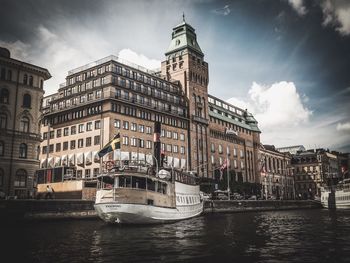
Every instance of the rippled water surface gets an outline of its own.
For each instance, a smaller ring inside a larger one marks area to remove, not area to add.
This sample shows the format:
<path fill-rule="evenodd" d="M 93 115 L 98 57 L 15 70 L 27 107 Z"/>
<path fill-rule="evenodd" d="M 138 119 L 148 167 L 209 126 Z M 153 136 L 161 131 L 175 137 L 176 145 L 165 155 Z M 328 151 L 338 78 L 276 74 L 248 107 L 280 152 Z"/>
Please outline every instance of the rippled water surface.
<path fill-rule="evenodd" d="M 151 226 L 125 226 L 107 225 L 99 220 L 82 220 L 26 223 L 22 224 L 0 225 L 2 243 L 1 250 L 2 258 L 9 255 L 12 260 L 8 262 L 74 262 L 225 262 L 350 262 L 350 211 L 306 210 L 288 211 L 206 215 L 172 224 Z"/>

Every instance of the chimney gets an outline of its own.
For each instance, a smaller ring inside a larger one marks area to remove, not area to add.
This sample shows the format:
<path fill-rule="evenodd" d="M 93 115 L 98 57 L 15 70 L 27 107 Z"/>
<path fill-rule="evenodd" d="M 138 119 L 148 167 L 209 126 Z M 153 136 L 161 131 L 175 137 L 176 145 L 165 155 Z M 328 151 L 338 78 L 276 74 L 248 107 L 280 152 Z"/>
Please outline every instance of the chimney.
<path fill-rule="evenodd" d="M 158 163 L 158 166 L 162 165 L 161 164 L 160 154 L 161 152 L 161 144 L 160 140 L 161 130 L 161 123 L 159 122 L 155 122 L 154 127 L 154 156 L 156 159 Z"/>

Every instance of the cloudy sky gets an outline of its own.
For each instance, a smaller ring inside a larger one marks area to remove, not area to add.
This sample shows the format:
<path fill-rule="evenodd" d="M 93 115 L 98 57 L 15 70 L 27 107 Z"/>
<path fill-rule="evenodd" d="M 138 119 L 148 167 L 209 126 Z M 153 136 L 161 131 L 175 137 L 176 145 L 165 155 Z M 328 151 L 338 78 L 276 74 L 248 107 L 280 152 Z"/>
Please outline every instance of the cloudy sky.
<path fill-rule="evenodd" d="M 223 98 L 236 105 L 249 110 L 254 114 L 262 131 L 261 138 L 263 143 L 284 146 L 302 144 L 307 148 L 322 147 L 350 152 L 350 0 L 300 0 L 212 1 L 208 0 L 180 1 L 155 0 L 151 1 L 137 1 L 77 0 L 73 1 L 43 0 L 0 0 L 0 45 L 10 49 L 13 57 L 47 68 L 53 76 L 45 85 L 46 94 L 54 93 L 58 88 L 59 83 L 63 83 L 69 70 L 112 54 L 149 68 L 158 68 L 170 41 L 172 28 L 181 21 L 183 12 L 185 11 L 186 21 L 196 29 L 199 44 L 205 55 L 205 59 L 209 64 L 209 91 L 212 95 Z"/>

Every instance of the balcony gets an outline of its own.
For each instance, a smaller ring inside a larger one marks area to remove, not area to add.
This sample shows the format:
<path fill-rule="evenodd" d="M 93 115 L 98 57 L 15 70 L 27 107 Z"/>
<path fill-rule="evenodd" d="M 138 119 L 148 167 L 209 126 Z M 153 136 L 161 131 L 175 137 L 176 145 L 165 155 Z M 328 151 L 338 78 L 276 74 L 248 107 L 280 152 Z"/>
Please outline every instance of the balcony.
<path fill-rule="evenodd" d="M 210 122 L 206 119 L 198 116 L 192 115 L 192 120 L 198 122 L 199 122 L 203 124 L 208 125 L 209 123 Z"/>

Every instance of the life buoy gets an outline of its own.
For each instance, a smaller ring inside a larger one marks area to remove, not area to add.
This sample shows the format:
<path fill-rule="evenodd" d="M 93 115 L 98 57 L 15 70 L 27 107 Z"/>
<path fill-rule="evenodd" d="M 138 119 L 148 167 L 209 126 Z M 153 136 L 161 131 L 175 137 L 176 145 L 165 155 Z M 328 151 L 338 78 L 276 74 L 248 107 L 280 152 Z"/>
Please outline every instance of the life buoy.
<path fill-rule="evenodd" d="M 106 168 L 107 170 L 111 170 L 114 166 L 114 165 L 113 161 L 107 161 L 106 164 Z"/>

